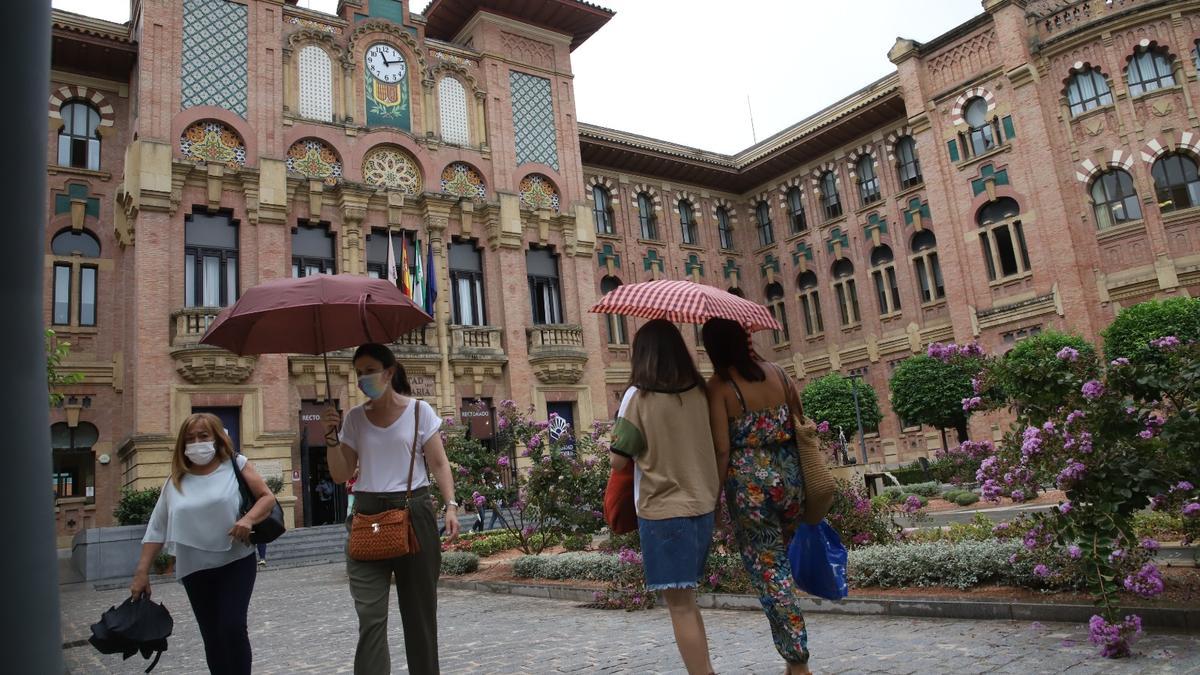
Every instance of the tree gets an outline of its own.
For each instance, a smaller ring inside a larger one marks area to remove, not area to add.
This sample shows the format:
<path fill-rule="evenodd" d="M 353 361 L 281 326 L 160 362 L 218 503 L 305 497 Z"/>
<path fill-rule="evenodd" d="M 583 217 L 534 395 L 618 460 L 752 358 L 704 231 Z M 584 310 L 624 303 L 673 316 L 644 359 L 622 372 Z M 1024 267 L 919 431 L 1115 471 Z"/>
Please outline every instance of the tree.
<path fill-rule="evenodd" d="M 918 355 L 906 359 L 898 365 L 890 380 L 892 406 L 899 416 L 907 422 L 932 426 L 942 430 L 952 428 L 957 431 L 959 443 L 968 440 L 967 422 L 970 412 L 964 411 L 963 400 L 973 396 L 972 372 L 953 362 L 944 362 L 926 355 Z"/>
<path fill-rule="evenodd" d="M 1100 374 L 1095 348 L 1080 336 L 1053 331 L 1047 331 L 1017 343 L 1008 353 L 987 363 L 984 379 L 990 387 L 990 397 L 994 402 L 1007 401 L 1037 425 L 1047 420 L 1066 398 L 1076 394 L 1076 377 L 1092 378 Z"/>
<path fill-rule="evenodd" d="M 49 396 L 49 407 L 56 407 L 61 401 L 63 397 L 61 393 L 55 392 L 55 387 L 76 384 L 83 380 L 83 375 L 79 373 L 61 373 L 62 362 L 70 354 L 70 343 L 56 340 L 56 333 L 48 328 L 45 332 L 46 362 L 47 381 Z"/>
<path fill-rule="evenodd" d="M 872 387 L 860 381 L 856 385 L 838 373 L 832 373 L 809 383 L 803 390 L 802 401 L 805 416 L 817 422 L 827 421 L 832 429 L 840 427 L 847 432 L 853 432 L 857 430 L 854 394 L 856 386 L 862 423 L 864 431 L 875 431 L 882 418 L 876 394 Z"/>
<path fill-rule="evenodd" d="M 1103 331 L 1104 349 L 1107 359 L 1114 360 L 1123 357 L 1137 363 L 1149 358 L 1161 359 L 1161 352 L 1149 344 L 1153 340 L 1167 336 L 1174 336 L 1184 343 L 1200 339 L 1200 299 L 1178 297 L 1162 301 L 1150 301 L 1137 304 L 1125 309 L 1118 314 L 1111 325 Z"/>

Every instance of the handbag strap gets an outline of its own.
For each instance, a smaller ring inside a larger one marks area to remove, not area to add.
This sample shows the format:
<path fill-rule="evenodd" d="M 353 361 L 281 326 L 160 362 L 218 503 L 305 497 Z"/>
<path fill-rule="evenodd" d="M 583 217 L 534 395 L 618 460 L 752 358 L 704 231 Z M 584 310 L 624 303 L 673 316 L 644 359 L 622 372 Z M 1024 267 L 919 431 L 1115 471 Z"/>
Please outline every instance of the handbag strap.
<path fill-rule="evenodd" d="M 795 388 L 783 369 L 775 363 L 770 363 L 777 372 L 785 389 L 786 401 L 792 414 L 802 423 L 805 421 L 802 405 L 800 403 Z"/>
<path fill-rule="evenodd" d="M 415 467 L 415 462 L 419 437 L 419 425 L 421 410 L 420 403 L 420 399 L 413 398 L 411 404 L 415 406 L 414 423 L 414 432 L 407 485 L 407 491 L 411 498 L 413 476 Z"/>
<path fill-rule="evenodd" d="M 250 505 L 247 509 L 252 507 L 255 500 L 237 462 L 238 454 L 234 454 L 231 460 L 232 468 L 239 486 L 239 490 L 243 504 L 248 502 Z"/>

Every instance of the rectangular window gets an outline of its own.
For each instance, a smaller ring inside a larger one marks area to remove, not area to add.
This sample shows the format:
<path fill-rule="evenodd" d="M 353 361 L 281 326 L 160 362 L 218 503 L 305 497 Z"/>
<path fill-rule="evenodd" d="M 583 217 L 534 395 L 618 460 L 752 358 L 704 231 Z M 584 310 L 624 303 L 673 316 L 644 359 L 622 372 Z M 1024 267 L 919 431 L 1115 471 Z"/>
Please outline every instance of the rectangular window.
<path fill-rule="evenodd" d="M 872 273 L 878 300 L 880 313 L 884 315 L 891 313 L 888 297 L 885 286 L 884 275 L 883 271 L 875 269 Z"/>
<path fill-rule="evenodd" d="M 732 250 L 734 246 L 731 224 L 728 213 L 724 208 L 717 210 L 718 229 L 721 248 L 725 250 Z"/>
<path fill-rule="evenodd" d="M 321 274 L 336 274 L 334 238 L 328 227 L 318 226 L 300 225 L 292 232 L 292 274 L 294 278 L 305 277 Z"/>
<path fill-rule="evenodd" d="M 802 311 L 804 316 L 805 330 L 807 336 L 811 337 L 823 332 L 823 323 L 820 306 L 818 293 L 815 289 L 801 295 L 800 299 Z"/>
<path fill-rule="evenodd" d="M 914 260 L 914 265 L 923 304 L 933 301 L 931 282 L 930 276 L 926 266 L 927 262 L 924 257 L 919 257 Z"/>
<path fill-rule="evenodd" d="M 980 238 L 983 256 L 987 268 L 989 280 L 995 281 L 997 277 L 995 265 L 992 254 L 992 249 L 988 232 L 980 232 Z"/>
<path fill-rule="evenodd" d="M 837 296 L 841 321 L 842 326 L 849 326 L 860 322 L 860 314 L 855 282 L 853 278 L 835 284 L 835 289 Z"/>
<path fill-rule="evenodd" d="M 1018 274 L 1019 270 L 1014 246 L 1009 229 L 1006 227 L 1000 227 L 993 230 L 1000 269 L 1003 276 L 1010 276 Z"/>
<path fill-rule="evenodd" d="M 529 284 L 533 314 L 533 323 L 537 325 L 558 324 L 563 322 L 558 280 L 557 278 L 529 276 Z"/>
<path fill-rule="evenodd" d="M 72 273 L 71 265 L 65 264 L 54 264 L 54 271 L 53 323 L 57 325 L 68 325 L 70 321 L 70 304 Z"/>
<path fill-rule="evenodd" d="M 486 315 L 484 307 L 484 287 L 481 252 L 470 242 L 455 242 L 450 245 L 449 258 L 453 311 L 453 323 L 460 325 L 481 326 L 486 325 Z"/>
<path fill-rule="evenodd" d="M 201 213 L 187 215 L 185 222 L 185 267 L 184 271 L 185 307 L 225 307 L 236 301 L 238 290 L 238 233 L 236 221 L 224 214 L 210 215 Z"/>
<path fill-rule="evenodd" d="M 96 313 L 97 283 L 97 268 L 83 265 L 80 270 L 79 326 L 95 326 L 97 322 Z"/>

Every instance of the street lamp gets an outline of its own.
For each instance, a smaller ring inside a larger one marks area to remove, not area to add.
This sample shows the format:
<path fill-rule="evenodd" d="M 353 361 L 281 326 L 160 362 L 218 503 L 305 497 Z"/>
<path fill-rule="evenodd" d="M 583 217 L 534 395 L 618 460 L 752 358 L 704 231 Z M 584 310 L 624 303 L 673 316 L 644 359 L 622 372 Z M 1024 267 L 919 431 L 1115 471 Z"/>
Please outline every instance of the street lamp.
<path fill-rule="evenodd" d="M 861 459 L 864 466 L 868 463 L 867 452 L 861 416 L 861 412 L 858 393 L 857 383 L 861 379 L 861 375 L 857 374 L 852 374 L 848 376 L 852 383 L 852 388 L 853 396 L 861 455 Z"/>

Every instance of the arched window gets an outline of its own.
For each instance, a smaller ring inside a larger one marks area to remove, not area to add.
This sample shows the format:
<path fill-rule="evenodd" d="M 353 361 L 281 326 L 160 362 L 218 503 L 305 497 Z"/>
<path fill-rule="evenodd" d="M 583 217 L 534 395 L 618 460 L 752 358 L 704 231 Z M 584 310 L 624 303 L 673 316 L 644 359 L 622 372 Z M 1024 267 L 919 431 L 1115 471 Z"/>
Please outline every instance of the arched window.
<path fill-rule="evenodd" d="M 826 220 L 833 219 L 842 216 L 842 208 L 836 182 L 836 177 L 832 171 L 827 171 L 820 177 L 820 199 L 824 212 Z"/>
<path fill-rule="evenodd" d="M 932 231 L 926 229 L 915 234 L 911 241 L 914 268 L 919 283 L 922 303 L 932 303 L 945 297 L 945 290 L 938 258 L 936 238 Z"/>
<path fill-rule="evenodd" d="M 1129 60 L 1125 73 L 1130 95 L 1134 97 L 1163 88 L 1174 86 L 1175 82 L 1171 61 L 1163 51 L 1157 49 L 1139 48 Z"/>
<path fill-rule="evenodd" d="M 299 86 L 298 99 L 298 114 L 304 118 L 329 122 L 333 122 L 333 95 L 331 58 L 328 53 L 318 45 L 310 44 L 300 48 L 298 59 Z"/>
<path fill-rule="evenodd" d="M 1200 206 L 1200 178 L 1197 171 L 1197 163 L 1192 157 L 1179 153 L 1172 153 L 1159 158 L 1152 167 L 1152 176 L 1155 184 L 1156 196 L 1160 209 L 1165 212 Z"/>
<path fill-rule="evenodd" d="M 636 199 L 640 226 L 641 230 L 641 238 L 645 240 L 658 240 L 657 219 L 655 212 L 653 200 L 646 192 L 639 192 Z"/>
<path fill-rule="evenodd" d="M 773 331 L 773 342 L 777 345 L 788 342 L 790 338 L 784 299 L 784 291 L 781 284 L 777 282 L 768 285 L 765 290 L 766 304 L 771 314 L 781 326 L 782 330 Z"/>
<path fill-rule="evenodd" d="M 79 498 L 88 503 L 95 503 L 95 476 L 93 447 L 99 439 L 99 434 L 96 426 L 83 420 L 73 427 L 64 422 L 52 424 L 50 432 L 53 462 L 53 472 L 52 477 L 56 497 L 62 499 Z"/>
<path fill-rule="evenodd" d="M 981 97 L 974 97 L 967 102 L 964 111 L 964 118 L 968 126 L 968 133 L 972 155 L 977 156 L 990 150 L 996 146 L 996 141 L 994 131 L 987 118 L 988 105 L 985 99 Z"/>
<path fill-rule="evenodd" d="M 63 105 L 60 110 L 63 126 L 59 133 L 58 148 L 58 164 L 62 166 L 99 171 L 100 155 L 100 138 L 98 131 L 100 120 L 99 112 L 90 105 L 74 100 Z"/>
<path fill-rule="evenodd" d="M 593 185 L 592 190 L 594 218 L 598 234 L 615 235 L 615 220 L 609 190 L 599 185 Z"/>
<path fill-rule="evenodd" d="M 855 268 L 849 259 L 843 258 L 834 264 L 832 271 L 834 279 L 834 289 L 837 297 L 842 327 L 857 325 L 861 320 L 855 280 L 853 276 Z"/>
<path fill-rule="evenodd" d="M 979 234 L 982 249 L 990 280 L 994 281 L 1027 273 L 1031 268 L 1021 222 L 1019 218 L 1020 210 L 1019 204 L 1011 198 L 1003 197 L 982 207 L 978 212 L 977 221 L 981 230 Z"/>
<path fill-rule="evenodd" d="M 694 213 L 694 209 L 691 203 L 686 200 L 679 200 L 678 205 L 682 239 L 683 244 L 692 245 L 698 244 L 698 228 Z"/>
<path fill-rule="evenodd" d="M 1131 177 L 1125 170 L 1115 169 L 1102 174 L 1093 181 L 1090 190 L 1097 227 L 1103 229 L 1122 222 L 1142 219 L 1139 200 Z"/>
<path fill-rule="evenodd" d="M 534 325 L 559 324 L 564 322 L 559 281 L 558 257 L 549 248 L 531 247 L 526 254 L 527 277 L 530 294 L 533 320 Z"/>
<path fill-rule="evenodd" d="M 759 247 L 770 245 L 774 243 L 773 226 L 770 217 L 770 212 L 769 205 L 765 199 L 757 204 L 755 209 Z"/>
<path fill-rule="evenodd" d="M 880 314 L 885 316 L 901 311 L 901 305 L 896 272 L 892 250 L 886 245 L 879 245 L 873 250 L 871 256 L 872 274 L 880 310 Z"/>
<path fill-rule="evenodd" d="M 874 158 L 869 155 L 865 155 L 857 160 L 856 169 L 860 202 L 864 205 L 880 200 L 880 185 L 874 167 Z"/>
<path fill-rule="evenodd" d="M 616 314 L 605 314 L 608 341 L 609 345 L 624 345 L 628 344 L 625 316 Z M 622 286 L 621 280 L 613 276 L 606 276 L 601 279 L 600 290 L 602 297 Z"/>
<path fill-rule="evenodd" d="M 459 80 L 453 77 L 447 76 L 439 79 L 438 90 L 438 100 L 442 140 L 447 143 L 462 145 L 469 145 L 470 141 L 468 109 L 465 88 Z"/>
<path fill-rule="evenodd" d="M 805 212 L 800 188 L 794 186 L 789 188 L 786 194 L 786 200 L 788 205 L 790 229 L 791 234 L 797 234 L 807 230 L 807 225 Z"/>
<path fill-rule="evenodd" d="M 98 267 L 96 263 L 83 261 L 100 257 L 100 242 L 93 234 L 85 230 L 76 231 L 68 229 L 56 234 L 51 241 L 51 252 L 57 259 L 53 266 L 52 324 L 60 325 L 96 326 L 97 321 L 96 312 Z"/>
<path fill-rule="evenodd" d="M 811 271 L 806 271 L 798 276 L 797 283 L 799 290 L 798 298 L 804 321 L 806 336 L 812 337 L 823 333 L 823 320 L 821 314 L 817 276 Z"/>
<path fill-rule="evenodd" d="M 727 208 L 723 206 L 717 208 L 716 213 L 719 238 L 719 244 L 722 250 L 733 250 L 734 246 L 731 218 Z"/>
<path fill-rule="evenodd" d="M 1067 87 L 1067 97 L 1070 113 L 1072 117 L 1102 106 L 1112 105 L 1113 99 L 1108 81 L 1098 68 L 1092 68 L 1086 71 L 1074 73 L 1071 77 Z"/>
<path fill-rule="evenodd" d="M 481 326 L 486 325 L 486 312 L 484 290 L 483 261 L 480 249 L 471 241 L 456 241 L 450 244 L 448 265 L 452 290 L 453 312 L 453 322 L 458 325 L 468 325 Z"/>
<path fill-rule="evenodd" d="M 910 136 L 905 136 L 899 140 L 896 147 L 897 157 L 897 169 L 902 187 L 907 188 L 921 183 L 923 179 L 916 149 L 915 140 Z"/>

